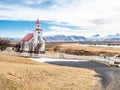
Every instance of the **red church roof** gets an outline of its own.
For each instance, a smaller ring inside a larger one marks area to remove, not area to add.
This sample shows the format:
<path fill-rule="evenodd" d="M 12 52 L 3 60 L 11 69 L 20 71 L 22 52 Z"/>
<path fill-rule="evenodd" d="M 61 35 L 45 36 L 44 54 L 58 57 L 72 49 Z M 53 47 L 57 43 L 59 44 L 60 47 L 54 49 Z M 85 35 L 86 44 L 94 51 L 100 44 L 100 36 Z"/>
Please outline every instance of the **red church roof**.
<path fill-rule="evenodd" d="M 42 31 L 42 29 L 38 28 L 34 29 L 37 31 Z"/>
<path fill-rule="evenodd" d="M 24 42 L 28 41 L 33 37 L 33 33 L 30 33 L 26 35 L 22 40 Z"/>

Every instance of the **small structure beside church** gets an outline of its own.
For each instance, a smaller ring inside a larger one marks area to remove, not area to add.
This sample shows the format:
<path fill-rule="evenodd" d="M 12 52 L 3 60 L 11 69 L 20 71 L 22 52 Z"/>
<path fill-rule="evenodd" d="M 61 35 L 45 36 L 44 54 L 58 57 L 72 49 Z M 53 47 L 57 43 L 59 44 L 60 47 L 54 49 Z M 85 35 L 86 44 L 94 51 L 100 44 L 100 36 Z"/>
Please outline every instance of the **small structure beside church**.
<path fill-rule="evenodd" d="M 38 51 L 37 52 L 37 54 L 41 53 L 45 53 L 45 40 L 43 38 L 42 33 L 42 29 L 40 27 L 40 23 L 39 19 L 37 19 L 36 24 L 36 28 L 33 33 L 28 33 L 23 39 L 22 37 L 21 44 L 21 49 L 25 51 L 34 52 Z"/>

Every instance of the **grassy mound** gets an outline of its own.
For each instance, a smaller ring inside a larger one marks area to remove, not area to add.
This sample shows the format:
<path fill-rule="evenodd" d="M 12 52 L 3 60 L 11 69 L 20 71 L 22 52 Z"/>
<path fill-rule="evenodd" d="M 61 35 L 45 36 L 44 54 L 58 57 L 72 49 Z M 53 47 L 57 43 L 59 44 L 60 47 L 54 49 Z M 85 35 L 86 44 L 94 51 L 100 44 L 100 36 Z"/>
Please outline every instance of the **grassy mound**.
<path fill-rule="evenodd" d="M 0 54 L 0 90 L 91 90 L 93 89 L 95 85 L 97 85 L 99 80 L 101 80 L 97 77 L 94 76 L 97 75 L 96 72 L 92 71 L 92 70 L 76 68 L 59 66 L 52 65 L 43 63 L 39 63 L 22 57 L 9 56 L 7 55 Z"/>

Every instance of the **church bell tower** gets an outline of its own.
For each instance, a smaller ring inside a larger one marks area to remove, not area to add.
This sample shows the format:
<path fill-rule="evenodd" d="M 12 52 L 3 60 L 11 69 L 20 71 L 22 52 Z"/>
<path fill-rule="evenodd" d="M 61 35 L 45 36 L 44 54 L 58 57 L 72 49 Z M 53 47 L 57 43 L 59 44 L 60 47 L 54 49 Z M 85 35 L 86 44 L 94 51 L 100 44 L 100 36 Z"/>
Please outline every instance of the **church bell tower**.
<path fill-rule="evenodd" d="M 42 43 L 40 41 L 42 37 L 42 29 L 40 29 L 40 22 L 38 18 L 36 22 L 36 27 L 34 31 L 34 39 L 35 43 Z"/>

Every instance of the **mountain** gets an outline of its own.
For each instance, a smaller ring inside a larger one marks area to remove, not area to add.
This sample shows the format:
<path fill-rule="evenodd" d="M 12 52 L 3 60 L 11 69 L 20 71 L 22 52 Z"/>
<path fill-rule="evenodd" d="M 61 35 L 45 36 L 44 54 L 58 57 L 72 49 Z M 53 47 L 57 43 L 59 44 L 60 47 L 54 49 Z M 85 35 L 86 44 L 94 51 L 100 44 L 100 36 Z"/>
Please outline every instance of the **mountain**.
<path fill-rule="evenodd" d="M 102 37 L 98 34 L 92 36 L 88 38 L 87 37 L 87 41 L 120 41 L 120 34 L 110 35 L 103 37 Z"/>
<path fill-rule="evenodd" d="M 92 36 L 87 38 L 83 36 L 79 36 L 71 35 L 72 36 L 58 35 L 48 36 L 44 37 L 47 43 L 48 42 L 73 42 L 86 41 L 120 41 L 120 34 L 110 35 L 103 37 L 102 37 L 98 34 L 96 34 Z"/>
<path fill-rule="evenodd" d="M 87 38 L 87 41 L 102 41 L 103 40 L 101 36 L 98 34 L 96 34 L 92 36 Z"/>
<path fill-rule="evenodd" d="M 104 36 L 104 41 L 120 41 L 120 34 L 115 34 L 117 35 L 109 35 L 105 37 Z"/>
<path fill-rule="evenodd" d="M 0 39 L 3 40 L 16 41 L 20 41 L 22 39 L 15 37 L 3 37 L 5 38 L 1 37 Z"/>
<path fill-rule="evenodd" d="M 9 41 L 20 41 L 22 39 L 18 38 L 8 38 Z"/>
<path fill-rule="evenodd" d="M 73 35 L 71 36 L 59 35 L 56 35 L 52 36 L 48 36 L 44 37 L 47 43 L 48 42 L 75 42 L 82 41 L 86 41 L 86 38 L 83 36 L 77 36 Z"/>

